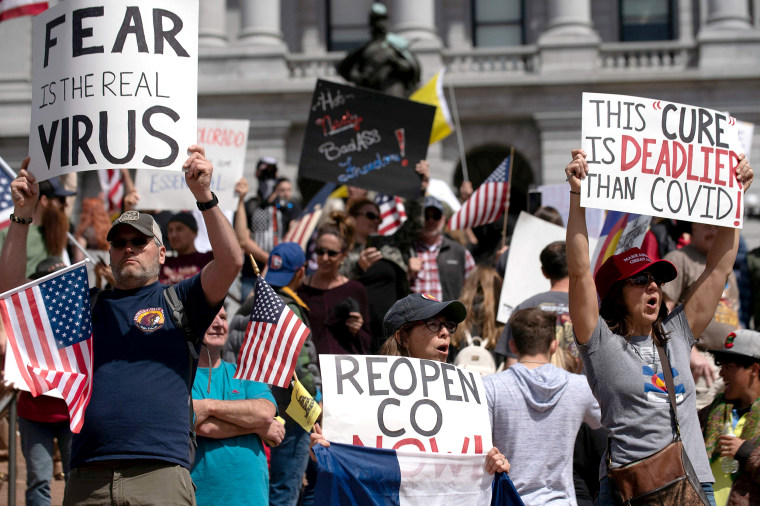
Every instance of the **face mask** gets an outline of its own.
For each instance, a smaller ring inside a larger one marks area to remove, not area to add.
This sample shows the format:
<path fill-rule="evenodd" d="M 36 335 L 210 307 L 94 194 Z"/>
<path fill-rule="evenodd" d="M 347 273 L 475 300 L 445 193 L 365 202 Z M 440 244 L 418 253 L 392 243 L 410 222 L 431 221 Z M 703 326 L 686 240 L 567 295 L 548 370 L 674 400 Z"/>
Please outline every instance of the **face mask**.
<path fill-rule="evenodd" d="M 271 196 L 274 191 L 276 184 L 276 178 L 270 177 L 268 173 L 264 172 L 258 180 L 259 182 L 258 193 L 261 199 L 266 200 Z"/>

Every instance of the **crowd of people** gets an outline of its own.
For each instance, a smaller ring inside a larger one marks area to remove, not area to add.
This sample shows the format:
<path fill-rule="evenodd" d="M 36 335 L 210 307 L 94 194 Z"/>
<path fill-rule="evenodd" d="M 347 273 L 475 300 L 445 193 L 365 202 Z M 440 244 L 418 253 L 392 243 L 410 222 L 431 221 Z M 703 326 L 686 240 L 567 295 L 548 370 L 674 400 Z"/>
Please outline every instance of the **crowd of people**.
<path fill-rule="evenodd" d="M 754 251 L 744 257 L 745 269 L 736 267 L 741 238 L 737 229 L 657 220 L 641 246 L 608 258 L 596 274 L 591 271 L 588 234 L 579 192 L 588 170 L 584 152 L 576 149 L 564 171 L 571 192 L 566 241 L 551 242 L 540 253 L 541 271 L 534 274 L 547 288 L 516 306 L 505 325 L 495 319 L 509 249 L 496 246 L 476 264 L 468 234 L 449 233 L 445 225 L 453 210 L 426 191 L 431 171 L 425 160 L 415 165 L 421 196 L 405 201 L 407 221 L 391 236 L 379 236 L 380 209 L 371 192 L 353 187 L 325 204 L 322 218 L 307 248 L 282 240 L 302 208 L 293 198 L 292 183 L 279 175 L 275 158 L 263 157 L 256 168 L 257 194 L 247 199 L 249 181 L 242 179 L 236 186 L 239 202 L 222 204 L 237 211 L 231 225 L 209 186 L 214 171 L 201 146 L 190 146 L 184 166 L 186 183 L 198 204 L 198 213 L 136 211 L 137 195 L 131 194 L 118 218 L 111 222 L 101 199 L 83 199 L 71 224 L 73 191 L 56 178 L 38 183 L 27 158 L 11 186 L 14 208 L 10 226 L 0 233 L 0 293 L 10 290 L 83 257 L 83 251 L 97 260 L 91 268 L 94 364 L 92 395 L 80 433 L 71 434 L 64 401 L 21 393 L 18 400 L 22 450 L 27 463 L 27 504 L 49 504 L 56 443 L 67 485 L 63 504 L 311 504 L 314 500 L 315 462 L 309 458 L 309 443 L 330 446 L 317 424 L 311 437 L 286 411 L 293 390 L 234 378 L 235 366 L 253 306 L 256 269 L 311 332 L 297 358 L 296 377 L 318 403 L 323 399 L 318 354 L 380 354 L 455 363 L 483 374 L 494 447 L 484 457 L 487 472 L 508 472 L 525 504 L 615 504 L 618 485 L 610 481 L 610 471 L 650 456 L 675 441 L 681 441 L 700 485 L 699 495 L 710 504 L 759 504 L 760 492 L 760 333 L 753 330 L 752 301 L 741 308 L 739 285 L 752 283 Z M 749 188 L 754 172 L 741 155 L 735 179 Z M 200 218 L 209 234 L 210 252 L 195 250 Z M 235 280 L 240 279 L 239 306 L 224 306 Z M 564 227 L 555 209 L 543 207 L 535 214 Z M 78 244 L 67 242 L 70 229 Z"/>

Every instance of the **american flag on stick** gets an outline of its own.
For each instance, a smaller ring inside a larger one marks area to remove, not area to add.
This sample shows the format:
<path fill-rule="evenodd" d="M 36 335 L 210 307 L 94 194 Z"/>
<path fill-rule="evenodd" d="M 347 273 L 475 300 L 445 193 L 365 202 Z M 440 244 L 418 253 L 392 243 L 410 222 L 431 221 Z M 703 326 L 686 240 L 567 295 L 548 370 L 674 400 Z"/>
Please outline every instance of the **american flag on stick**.
<path fill-rule="evenodd" d="M 42 2 L 34 0 L 0 0 L 0 21 L 22 16 L 27 15 L 35 15 L 42 12 L 48 8 L 48 2 Z"/>
<path fill-rule="evenodd" d="M 509 195 L 509 186 L 510 161 L 511 157 L 507 157 L 477 189 L 462 206 L 460 210 L 453 214 L 448 223 L 450 230 L 459 230 L 476 227 L 497 221 L 505 213 Z"/>
<path fill-rule="evenodd" d="M 301 348 L 311 330 L 294 314 L 261 276 L 257 276 L 254 295 L 254 304 L 238 359 L 237 367 L 234 378 L 261 382 L 285 388 L 289 386 Z"/>
<path fill-rule="evenodd" d="M 9 226 L 10 222 L 10 214 L 13 212 L 14 206 L 12 199 L 10 186 L 12 181 L 15 177 L 6 167 L 4 161 L 0 161 L 0 230 Z"/>
<path fill-rule="evenodd" d="M 375 199 L 375 202 L 379 207 L 381 222 L 378 227 L 378 233 L 382 236 L 389 236 L 395 233 L 407 220 L 406 210 L 400 197 L 383 194 L 378 194 Z"/>
<path fill-rule="evenodd" d="M 84 413 L 91 397 L 92 385 L 92 328 L 87 274 L 84 261 L 16 289 L 0 295 L 0 315 L 8 337 L 8 342 L 24 382 L 34 397 L 54 389 L 61 394 L 68 407 L 71 431 L 79 433 L 84 420 Z"/>

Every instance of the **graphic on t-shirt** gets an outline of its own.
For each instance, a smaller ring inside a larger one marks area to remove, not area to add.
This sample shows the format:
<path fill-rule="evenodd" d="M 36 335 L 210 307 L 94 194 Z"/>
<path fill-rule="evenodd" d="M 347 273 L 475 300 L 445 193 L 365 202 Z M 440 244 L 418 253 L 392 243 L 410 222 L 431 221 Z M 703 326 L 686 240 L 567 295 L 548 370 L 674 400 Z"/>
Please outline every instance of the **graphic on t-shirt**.
<path fill-rule="evenodd" d="M 656 373 L 650 366 L 644 365 L 642 368 L 642 372 L 646 380 L 644 384 L 644 390 L 649 401 L 656 402 L 669 402 L 666 386 L 663 373 Z M 683 383 L 675 384 L 676 403 L 680 403 L 683 399 L 685 389 Z M 671 368 L 672 373 L 675 383 L 680 373 L 676 368 Z"/>
<path fill-rule="evenodd" d="M 147 308 L 149 309 L 144 309 L 137 312 L 134 317 L 134 321 L 138 328 L 144 332 L 149 333 L 159 329 L 163 326 L 165 319 L 162 308 Z"/>

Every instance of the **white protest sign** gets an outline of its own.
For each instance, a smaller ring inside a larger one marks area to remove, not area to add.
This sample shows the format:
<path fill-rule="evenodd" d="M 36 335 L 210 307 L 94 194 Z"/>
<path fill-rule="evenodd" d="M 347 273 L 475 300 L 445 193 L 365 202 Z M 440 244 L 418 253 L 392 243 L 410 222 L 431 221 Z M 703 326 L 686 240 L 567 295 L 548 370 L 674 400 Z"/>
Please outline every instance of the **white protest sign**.
<path fill-rule="evenodd" d="M 197 110 L 198 0 L 164 0 L 159 3 L 146 0 L 69 0 L 58 3 L 33 19 L 32 96 L 32 111 L 29 141 L 30 166 L 38 180 L 76 171 L 115 168 L 136 168 L 181 170 L 187 147 L 195 143 Z"/>
<path fill-rule="evenodd" d="M 214 167 L 211 189 L 218 197 L 220 208 L 227 210 L 235 210 L 237 203 L 237 198 L 234 192 L 234 186 L 243 175 L 246 154 L 249 125 L 249 120 L 217 119 L 199 119 L 197 131 L 197 144 L 205 148 L 205 154 Z M 157 171 L 137 171 L 135 185 L 140 197 L 137 209 L 152 209 L 179 210 L 196 208 L 195 199 L 185 183 L 184 173 L 172 171 Z"/>
<path fill-rule="evenodd" d="M 543 276 L 541 269 L 540 253 L 549 244 L 556 241 L 564 241 L 566 236 L 565 228 L 548 222 L 523 211 L 519 216 L 512 236 L 497 314 L 497 320 L 503 323 L 507 322 L 514 308 L 526 299 L 550 289 L 550 281 Z M 597 241 L 593 238 L 589 238 L 590 251 L 594 249 Z"/>
<path fill-rule="evenodd" d="M 325 437 L 330 441 L 381 448 L 415 450 L 436 453 L 471 454 L 485 454 L 492 446 L 491 430 L 485 393 L 480 375 L 446 363 L 403 357 L 382 356 L 330 355 L 321 354 L 320 359 L 324 398 L 323 424 Z"/>
<path fill-rule="evenodd" d="M 743 191 L 735 178 L 733 169 L 738 165 L 737 156 L 741 151 L 736 121 L 732 116 L 708 109 L 653 99 L 616 95 L 584 93 L 582 101 L 582 147 L 586 151 L 589 173 L 582 186 L 580 203 L 584 206 L 740 228 L 743 220 Z"/>

